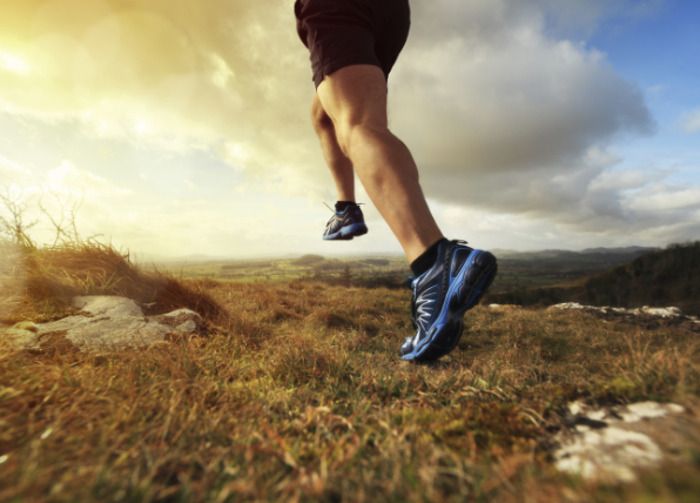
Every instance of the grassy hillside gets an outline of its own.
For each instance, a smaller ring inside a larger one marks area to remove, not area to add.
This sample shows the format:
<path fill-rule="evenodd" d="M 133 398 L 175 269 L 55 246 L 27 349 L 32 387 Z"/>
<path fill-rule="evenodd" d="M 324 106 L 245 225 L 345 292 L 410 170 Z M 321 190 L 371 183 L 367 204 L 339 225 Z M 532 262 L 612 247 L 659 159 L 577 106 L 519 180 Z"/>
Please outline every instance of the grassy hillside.
<path fill-rule="evenodd" d="M 397 360 L 397 348 L 410 331 L 408 290 L 346 287 L 299 280 L 259 283 L 182 280 L 179 289 L 197 294 L 180 296 L 181 303 L 201 298 L 227 315 L 212 317 L 210 334 L 148 349 L 82 353 L 55 336 L 43 342 L 41 350 L 19 350 L 0 340 L 0 501 L 439 501 L 691 501 L 700 491 L 700 446 L 689 444 L 682 454 L 687 463 L 668 462 L 628 487 L 603 487 L 554 472 L 549 460 L 552 434 L 562 426 L 566 402 L 581 398 L 591 403 L 615 403 L 643 399 L 672 400 L 697 411 L 700 378 L 698 325 L 648 320 L 601 320 L 588 313 L 531 309 L 495 311 L 479 306 L 468 315 L 466 332 L 458 350 L 438 364 L 417 366 Z M 122 265 L 104 280 L 77 274 L 87 263 L 68 274 L 57 273 L 69 262 L 56 262 L 58 255 L 35 256 L 57 281 L 78 287 L 100 284 L 100 293 L 121 292 L 129 277 L 150 278 L 125 260 L 107 261 L 113 252 L 103 249 L 106 262 Z M 46 303 L 24 291 L 25 312 L 41 316 Z"/>
<path fill-rule="evenodd" d="M 597 274 L 574 286 L 557 286 L 542 288 L 528 288 L 490 296 L 492 302 L 512 303 L 524 305 L 545 304 L 567 301 L 575 301 L 596 305 L 609 305 L 630 307 L 645 305 L 667 306 L 674 305 L 691 314 L 700 314 L 700 242 L 679 245 L 674 245 L 666 249 L 645 254 L 628 263 L 603 273 Z"/>

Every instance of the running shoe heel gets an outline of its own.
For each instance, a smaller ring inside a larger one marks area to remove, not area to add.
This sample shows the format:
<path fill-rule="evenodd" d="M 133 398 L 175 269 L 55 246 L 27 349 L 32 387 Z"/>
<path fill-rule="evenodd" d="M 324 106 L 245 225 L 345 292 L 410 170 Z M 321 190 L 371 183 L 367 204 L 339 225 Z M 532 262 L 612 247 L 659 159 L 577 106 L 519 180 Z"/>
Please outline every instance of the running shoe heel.
<path fill-rule="evenodd" d="M 453 300 L 451 307 L 456 308 L 461 305 L 465 311 L 470 309 L 476 305 L 489 287 L 496 276 L 497 268 L 497 261 L 494 255 L 488 251 L 474 250 L 473 253 L 477 254 L 472 261 L 472 265 L 467 272 L 462 286 L 458 294 Z"/>
<path fill-rule="evenodd" d="M 364 235 L 368 232 L 367 226 L 363 223 L 355 223 L 353 224 L 343 227 L 340 231 L 341 238 L 350 239 L 353 237 Z"/>

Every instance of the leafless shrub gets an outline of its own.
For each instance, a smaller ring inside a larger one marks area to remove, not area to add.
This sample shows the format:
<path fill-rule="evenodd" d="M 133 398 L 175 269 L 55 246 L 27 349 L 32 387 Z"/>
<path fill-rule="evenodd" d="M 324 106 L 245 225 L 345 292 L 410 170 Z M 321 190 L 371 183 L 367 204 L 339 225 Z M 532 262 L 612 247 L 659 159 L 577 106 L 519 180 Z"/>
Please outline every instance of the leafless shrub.
<path fill-rule="evenodd" d="M 53 241 L 40 247 L 29 234 L 29 230 L 37 224 L 37 220 L 27 221 L 28 203 L 6 192 L 0 199 L 0 236 L 6 237 L 0 251 L 9 250 L 0 254 L 0 321 L 12 323 L 25 319 L 38 319 L 51 318 L 68 312 L 73 297 L 77 295 L 118 295 L 128 297 L 141 304 L 147 314 L 156 314 L 186 306 L 200 313 L 206 320 L 219 322 L 227 318 L 224 312 L 200 287 L 187 285 L 166 274 L 143 271 L 133 264 L 128 251 L 123 252 L 99 241 L 98 236 L 83 238 L 78 231 L 76 221 L 81 202 L 66 203 L 58 198 L 50 210 L 41 199 L 38 204 L 40 210 L 53 227 Z"/>
<path fill-rule="evenodd" d="M 33 227 L 39 222 L 35 220 L 27 222 L 26 217 L 27 203 L 20 198 L 9 193 L 6 189 L 0 196 L 0 203 L 3 207 L 0 210 L 0 235 L 15 244 L 23 247 L 32 248 L 37 247 L 28 232 Z"/>
<path fill-rule="evenodd" d="M 52 246 L 57 246 L 61 244 L 77 244 L 83 242 L 77 228 L 77 214 L 83 201 L 74 201 L 69 206 L 57 197 L 55 197 L 59 208 L 58 212 L 48 210 L 41 199 L 38 204 L 42 213 L 49 221 L 54 229 L 54 238 Z"/>

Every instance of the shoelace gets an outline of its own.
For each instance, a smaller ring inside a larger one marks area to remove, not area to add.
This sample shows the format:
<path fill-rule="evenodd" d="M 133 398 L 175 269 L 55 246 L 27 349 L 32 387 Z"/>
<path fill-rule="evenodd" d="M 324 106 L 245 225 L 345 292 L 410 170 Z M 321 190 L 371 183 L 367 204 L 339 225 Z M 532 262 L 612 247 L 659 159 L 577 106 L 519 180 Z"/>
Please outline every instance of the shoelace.
<path fill-rule="evenodd" d="M 409 307 L 411 320 L 414 327 L 417 329 L 418 327 L 416 315 L 418 310 L 416 304 L 416 290 L 413 286 L 413 281 L 417 277 L 413 275 L 409 275 L 406 279 L 405 284 L 406 287 L 412 290 L 412 295 L 410 305 Z M 456 239 L 451 241 L 456 244 L 467 245 L 468 241 Z M 412 337 L 408 337 L 407 340 L 413 339 Z"/>
<path fill-rule="evenodd" d="M 418 328 L 417 317 L 418 307 L 416 304 L 416 290 L 413 286 L 413 281 L 417 276 L 411 275 L 407 277 L 405 285 L 412 290 L 412 295 L 410 307 L 410 312 L 411 318 L 414 328 Z M 450 241 L 456 244 L 467 245 L 468 242 L 464 240 L 455 239 Z M 444 259 L 448 259 L 447 254 Z"/>

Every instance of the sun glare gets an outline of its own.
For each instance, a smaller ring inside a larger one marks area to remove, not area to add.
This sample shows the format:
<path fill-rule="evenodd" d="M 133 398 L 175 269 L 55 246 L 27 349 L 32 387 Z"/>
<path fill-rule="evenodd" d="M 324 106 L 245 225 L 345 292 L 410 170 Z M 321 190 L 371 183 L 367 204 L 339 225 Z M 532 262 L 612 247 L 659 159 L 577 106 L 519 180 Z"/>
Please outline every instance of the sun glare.
<path fill-rule="evenodd" d="M 30 74 L 31 68 L 28 62 L 20 56 L 16 54 L 4 51 L 0 51 L 0 69 L 19 75 L 25 75 Z"/>
<path fill-rule="evenodd" d="M 132 128 L 135 133 L 140 136 L 145 136 L 151 133 L 153 129 L 150 123 L 142 119 L 134 121 Z"/>

